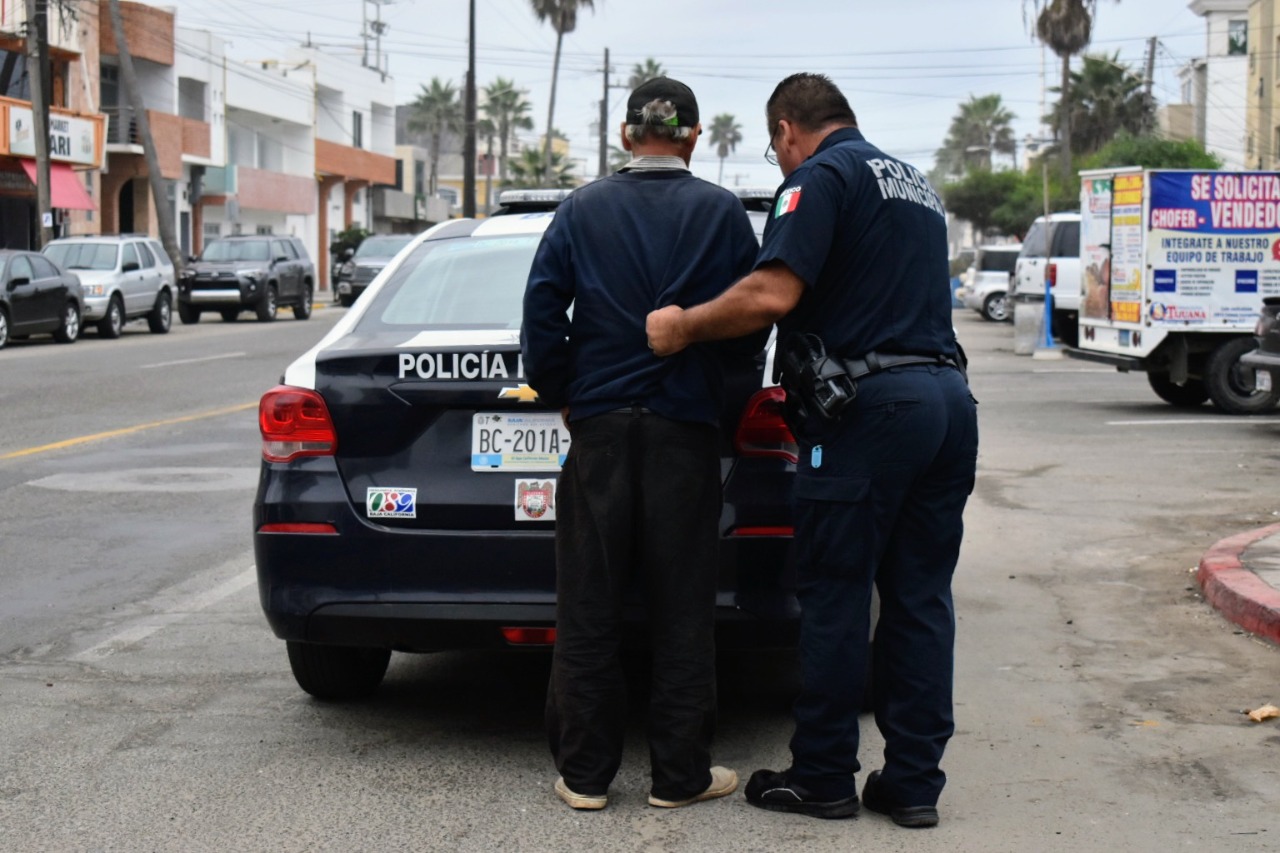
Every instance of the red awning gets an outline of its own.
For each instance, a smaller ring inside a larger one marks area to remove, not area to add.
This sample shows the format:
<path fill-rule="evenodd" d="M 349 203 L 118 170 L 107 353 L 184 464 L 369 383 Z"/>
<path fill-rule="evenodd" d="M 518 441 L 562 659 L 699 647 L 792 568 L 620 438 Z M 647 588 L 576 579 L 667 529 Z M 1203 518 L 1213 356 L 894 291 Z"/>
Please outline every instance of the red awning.
<path fill-rule="evenodd" d="M 95 210 L 96 206 L 88 194 L 79 178 L 69 164 L 60 162 L 50 162 L 51 205 L 55 208 L 85 210 Z M 25 158 L 21 160 L 23 167 L 33 184 L 37 183 L 37 163 L 33 160 Z"/>

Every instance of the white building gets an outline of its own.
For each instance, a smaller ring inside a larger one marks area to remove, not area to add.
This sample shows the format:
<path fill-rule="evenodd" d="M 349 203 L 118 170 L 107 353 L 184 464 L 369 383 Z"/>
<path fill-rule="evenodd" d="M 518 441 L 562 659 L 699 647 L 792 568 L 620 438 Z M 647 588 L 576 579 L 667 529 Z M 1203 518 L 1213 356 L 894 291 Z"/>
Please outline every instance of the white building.
<path fill-rule="evenodd" d="M 1249 75 L 1248 68 L 1248 20 L 1249 0 L 1192 0 L 1188 7 L 1206 21 L 1206 44 L 1204 56 L 1193 60 L 1179 71 L 1182 87 L 1182 104 L 1167 109 L 1162 116 L 1162 129 L 1172 135 L 1194 138 L 1222 159 L 1225 169 L 1245 168 L 1247 147 L 1246 108 Z"/>

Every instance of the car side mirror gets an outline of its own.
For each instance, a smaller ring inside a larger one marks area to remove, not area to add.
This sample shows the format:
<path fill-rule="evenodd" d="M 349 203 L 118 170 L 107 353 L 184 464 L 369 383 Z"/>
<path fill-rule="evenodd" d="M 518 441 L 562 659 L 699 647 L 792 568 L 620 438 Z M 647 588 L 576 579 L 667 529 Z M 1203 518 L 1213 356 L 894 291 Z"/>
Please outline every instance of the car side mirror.
<path fill-rule="evenodd" d="M 343 250 L 340 254 L 340 258 L 345 261 L 351 259 L 354 255 L 356 251 L 352 248 L 348 247 Z"/>
<path fill-rule="evenodd" d="M 274 259 L 274 262 L 282 263 L 287 261 L 290 259 L 286 256 L 279 256 Z"/>
<path fill-rule="evenodd" d="M 122 272 L 129 272 L 136 271 L 140 269 L 140 264 L 136 262 L 126 262 L 122 267 Z"/>
<path fill-rule="evenodd" d="M 198 262 L 197 256 L 193 255 L 187 255 L 187 264 L 194 264 Z"/>
<path fill-rule="evenodd" d="M 30 284 L 30 278 L 26 277 L 15 277 L 9 281 L 8 285 L 9 289 L 14 289 L 20 286 Z"/>

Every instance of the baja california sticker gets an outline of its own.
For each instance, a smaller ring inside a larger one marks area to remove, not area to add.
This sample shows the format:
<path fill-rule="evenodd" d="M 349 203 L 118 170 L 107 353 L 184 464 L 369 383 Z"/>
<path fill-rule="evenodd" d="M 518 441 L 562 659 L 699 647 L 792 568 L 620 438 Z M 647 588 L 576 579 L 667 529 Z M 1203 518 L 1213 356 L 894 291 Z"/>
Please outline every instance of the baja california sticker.
<path fill-rule="evenodd" d="M 372 518 L 416 518 L 416 488 L 388 488 L 370 487 L 367 491 L 366 501 L 367 517 Z"/>
<path fill-rule="evenodd" d="M 515 521 L 555 521 L 555 494 L 556 480 L 516 479 L 515 484 Z"/>
<path fill-rule="evenodd" d="M 779 218 L 785 214 L 792 212 L 797 208 L 801 197 L 801 186 L 785 189 L 779 196 L 775 210 L 775 218 Z"/>

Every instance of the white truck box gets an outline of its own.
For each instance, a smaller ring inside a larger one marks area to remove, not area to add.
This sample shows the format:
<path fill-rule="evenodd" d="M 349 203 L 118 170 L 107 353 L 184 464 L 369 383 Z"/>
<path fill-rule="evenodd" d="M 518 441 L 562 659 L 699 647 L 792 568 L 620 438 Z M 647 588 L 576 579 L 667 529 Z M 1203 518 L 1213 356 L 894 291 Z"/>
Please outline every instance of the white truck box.
<path fill-rule="evenodd" d="M 1280 296 L 1280 173 L 1121 168 L 1081 172 L 1081 262 L 1084 292 L 1080 308 L 1078 346 L 1066 349 L 1069 356 L 1110 364 L 1122 371 L 1144 370 L 1156 395 L 1177 407 L 1197 407 L 1207 399 L 1222 411 L 1238 415 L 1269 411 L 1280 399 L 1280 389 L 1262 391 L 1255 384 L 1255 371 L 1240 363 L 1240 357 L 1257 346 L 1253 334 L 1264 296 Z"/>

